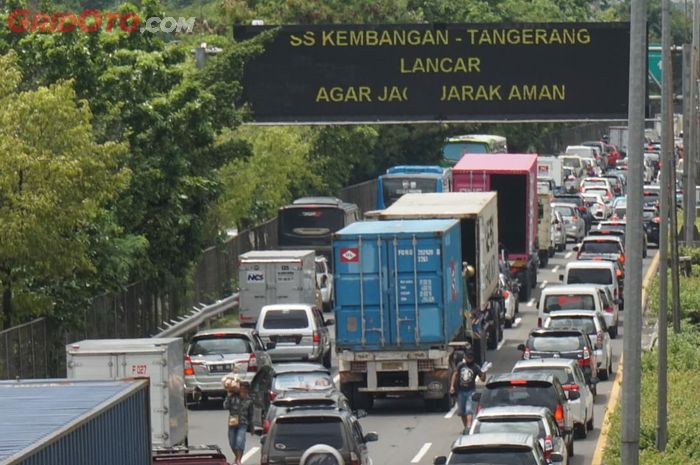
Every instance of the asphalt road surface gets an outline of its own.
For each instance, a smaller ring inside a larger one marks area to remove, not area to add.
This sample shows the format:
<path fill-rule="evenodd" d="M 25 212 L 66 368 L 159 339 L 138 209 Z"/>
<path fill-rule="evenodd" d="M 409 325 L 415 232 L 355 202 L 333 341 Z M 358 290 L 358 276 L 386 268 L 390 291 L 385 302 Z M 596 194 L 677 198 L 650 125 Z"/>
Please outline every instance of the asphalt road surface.
<path fill-rule="evenodd" d="M 421 400 L 416 398 L 377 399 L 368 417 L 359 420 L 365 432 L 376 431 L 379 435 L 379 441 L 369 444 L 370 455 L 375 465 L 432 464 L 435 456 L 448 454 L 450 445 L 462 430 L 461 421 L 453 412 L 443 413 L 427 412 Z M 518 344 L 524 342 L 530 329 L 536 325 L 537 312 L 535 306 L 541 288 L 559 283 L 558 277 L 567 262 L 576 259 L 570 243 L 566 251 L 557 253 L 549 262 L 547 267 L 538 271 L 538 289 L 532 302 L 520 304 L 519 322 L 510 329 L 505 330 L 504 338 L 497 351 L 489 351 L 486 358 L 494 364 L 489 373 L 508 372 L 521 354 L 516 348 Z M 232 463 L 234 458 L 227 441 L 227 414 L 222 408 L 222 401 L 213 400 L 189 412 L 189 444 L 218 444 Z M 575 455 L 569 460 L 571 465 L 589 465 L 597 442 L 614 375 L 610 381 L 601 381 L 598 385 L 598 394 L 595 399 L 594 430 L 588 433 L 588 438 L 575 440 Z M 248 435 L 243 463 L 247 465 L 259 464 L 259 437 Z M 622 349 L 623 326 L 619 337 L 613 340 L 614 368 L 615 374 Z M 657 251 L 650 248 L 648 258 L 644 260 L 644 273 Z"/>

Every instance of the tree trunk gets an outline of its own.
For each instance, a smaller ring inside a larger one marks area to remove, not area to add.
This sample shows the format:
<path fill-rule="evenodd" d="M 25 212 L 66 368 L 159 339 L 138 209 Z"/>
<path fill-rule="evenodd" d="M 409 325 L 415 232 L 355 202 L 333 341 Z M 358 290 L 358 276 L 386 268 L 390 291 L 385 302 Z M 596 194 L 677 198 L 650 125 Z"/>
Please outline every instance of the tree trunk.
<path fill-rule="evenodd" d="M 3 328 L 6 329 L 10 328 L 12 325 L 12 293 L 11 282 L 8 277 L 8 280 L 4 283 L 3 290 L 2 308 L 3 312 Z"/>

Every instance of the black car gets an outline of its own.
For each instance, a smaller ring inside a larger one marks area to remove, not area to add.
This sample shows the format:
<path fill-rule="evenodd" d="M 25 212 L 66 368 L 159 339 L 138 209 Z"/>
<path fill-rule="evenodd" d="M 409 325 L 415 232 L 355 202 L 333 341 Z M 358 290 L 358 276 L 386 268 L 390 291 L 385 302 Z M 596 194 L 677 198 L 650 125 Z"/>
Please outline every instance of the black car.
<path fill-rule="evenodd" d="M 317 392 L 309 391 L 289 392 L 275 398 L 270 405 L 263 423 L 263 434 L 267 434 L 274 419 L 278 416 L 300 408 L 335 408 L 354 413 L 356 417 L 361 418 L 367 415 L 367 411 L 361 410 L 353 411 L 349 401 L 340 391 L 335 391 Z"/>
<path fill-rule="evenodd" d="M 558 194 L 554 196 L 554 203 L 567 203 L 576 205 L 577 209 L 581 215 L 584 220 L 586 233 L 590 230 L 593 220 L 593 216 L 590 211 L 586 206 L 585 200 L 581 194 Z"/>
<path fill-rule="evenodd" d="M 491 407 L 508 406 L 534 406 L 548 408 L 553 414 L 567 445 L 569 456 L 573 455 L 573 417 L 568 400 L 575 400 L 580 398 L 580 393 L 576 391 L 565 391 L 558 379 L 550 374 L 531 372 L 517 372 L 493 375 L 487 379 L 484 391 L 472 395 L 472 400 L 478 404 L 478 410 Z"/>
<path fill-rule="evenodd" d="M 588 335 L 579 329 L 551 329 L 537 328 L 530 331 L 526 343 L 518 345 L 518 349 L 523 352 L 522 359 L 547 358 L 567 358 L 576 360 L 585 375 L 586 382 L 590 384 L 598 365 L 596 358 L 595 348 L 591 344 Z"/>
<path fill-rule="evenodd" d="M 647 237 L 648 241 L 659 246 L 659 239 L 660 219 L 657 206 L 645 205 L 643 211 L 642 219 L 643 221 L 643 227 Z"/>

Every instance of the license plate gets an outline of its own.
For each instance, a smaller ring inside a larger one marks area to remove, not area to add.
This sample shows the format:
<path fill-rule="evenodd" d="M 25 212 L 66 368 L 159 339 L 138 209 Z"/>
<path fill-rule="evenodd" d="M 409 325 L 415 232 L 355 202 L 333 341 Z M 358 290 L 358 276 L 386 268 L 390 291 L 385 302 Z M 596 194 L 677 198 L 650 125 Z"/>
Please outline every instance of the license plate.
<path fill-rule="evenodd" d="M 297 343 L 297 339 L 299 339 L 295 336 L 279 336 L 277 339 L 278 342 L 287 343 Z"/>
<path fill-rule="evenodd" d="M 403 368 L 403 364 L 400 362 L 384 362 L 381 364 L 382 370 L 388 371 L 391 370 L 400 370 Z"/>
<path fill-rule="evenodd" d="M 231 371 L 232 371 L 233 365 L 231 364 L 222 364 L 218 365 L 210 365 L 209 367 L 209 371 L 215 373 L 227 373 Z"/>

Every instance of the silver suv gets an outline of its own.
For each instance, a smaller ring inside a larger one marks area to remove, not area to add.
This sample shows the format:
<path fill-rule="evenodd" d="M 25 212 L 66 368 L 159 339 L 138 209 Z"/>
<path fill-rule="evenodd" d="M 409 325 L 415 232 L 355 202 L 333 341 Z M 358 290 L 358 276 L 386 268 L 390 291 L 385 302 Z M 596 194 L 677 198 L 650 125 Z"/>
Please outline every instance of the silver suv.
<path fill-rule="evenodd" d="M 233 371 L 238 373 L 242 380 L 252 382 L 256 374 L 263 368 L 272 370 L 272 361 L 266 349 L 274 348 L 274 343 L 264 344 L 255 330 L 243 328 L 220 328 L 197 332 L 192 338 L 185 351 L 184 367 L 185 391 L 188 402 L 196 402 L 205 401 L 210 397 L 225 397 L 226 393 L 221 382 L 222 376 Z"/>
<path fill-rule="evenodd" d="M 322 363 L 326 368 L 330 368 L 331 364 L 332 343 L 328 326 L 334 324 L 334 320 L 325 321 L 321 312 L 316 306 L 305 304 L 276 304 L 263 307 L 257 322 L 256 329 L 264 342 L 275 344 L 274 348 L 269 351 L 273 361 L 316 361 Z"/>

